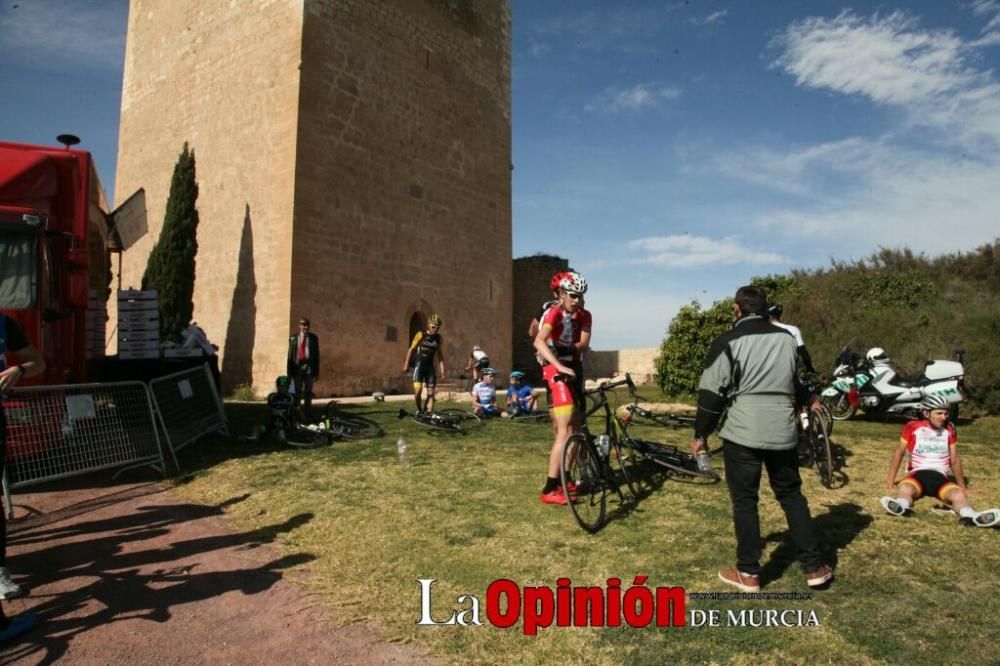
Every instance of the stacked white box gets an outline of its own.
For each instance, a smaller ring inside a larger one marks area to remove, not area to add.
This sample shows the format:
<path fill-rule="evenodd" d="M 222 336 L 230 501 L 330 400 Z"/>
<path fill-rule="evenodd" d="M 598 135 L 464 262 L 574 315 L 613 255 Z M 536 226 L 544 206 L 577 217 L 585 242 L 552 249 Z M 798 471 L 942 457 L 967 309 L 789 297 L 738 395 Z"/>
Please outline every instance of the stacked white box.
<path fill-rule="evenodd" d="M 89 289 L 88 303 L 85 315 L 85 354 L 87 359 L 100 358 L 104 356 L 106 347 L 106 327 L 107 315 L 106 300 L 99 298 L 97 289 Z"/>
<path fill-rule="evenodd" d="M 152 290 L 142 291 L 129 289 L 118 291 L 118 354 L 120 359 L 146 359 L 159 357 L 159 320 L 157 292 Z"/>

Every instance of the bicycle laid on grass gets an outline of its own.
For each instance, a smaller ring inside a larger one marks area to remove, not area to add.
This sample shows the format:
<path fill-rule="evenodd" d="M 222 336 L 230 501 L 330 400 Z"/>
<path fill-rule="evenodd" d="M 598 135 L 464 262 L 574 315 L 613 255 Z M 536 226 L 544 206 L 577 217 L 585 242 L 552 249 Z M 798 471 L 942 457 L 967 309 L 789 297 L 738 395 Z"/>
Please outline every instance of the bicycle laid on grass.
<path fill-rule="evenodd" d="M 331 400 L 325 407 L 323 421 L 326 431 L 330 432 L 336 438 L 341 438 L 347 440 L 354 440 L 380 437 L 384 435 L 384 429 L 378 422 L 363 416 L 344 413 L 339 411 L 335 402 Z"/>
<path fill-rule="evenodd" d="M 461 433 L 478 427 L 482 425 L 480 417 L 473 413 L 464 410 L 452 408 L 432 412 L 424 411 L 410 413 L 401 407 L 396 416 L 401 419 L 409 417 L 419 424 L 432 430 L 455 433 Z"/>
<path fill-rule="evenodd" d="M 578 523 L 588 532 L 597 532 L 606 522 L 607 496 L 613 489 L 624 503 L 626 499 L 617 478 L 619 471 L 633 501 L 637 500 L 643 492 L 640 486 L 645 463 L 653 463 L 666 470 L 673 478 L 702 483 L 717 483 L 720 477 L 714 472 L 700 470 L 694 456 L 671 445 L 634 437 L 628 433 L 628 426 L 617 415 L 608 398 L 608 393 L 621 386 L 627 386 L 633 402 L 626 408 L 633 414 L 639 400 L 630 374 L 626 374 L 623 380 L 603 384 L 585 393 L 591 406 L 585 413 L 587 418 L 603 411 L 604 433 L 594 436 L 585 422 L 581 431 L 570 437 L 564 450 L 561 473 L 563 486 L 572 500 L 569 506 Z"/>

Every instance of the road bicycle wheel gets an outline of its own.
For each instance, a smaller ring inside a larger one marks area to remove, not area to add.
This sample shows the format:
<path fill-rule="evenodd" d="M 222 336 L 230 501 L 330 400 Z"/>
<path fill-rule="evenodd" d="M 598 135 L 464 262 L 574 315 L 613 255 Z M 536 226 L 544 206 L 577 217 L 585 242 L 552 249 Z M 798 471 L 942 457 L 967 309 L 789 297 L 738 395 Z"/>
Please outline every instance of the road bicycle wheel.
<path fill-rule="evenodd" d="M 690 480 L 704 482 L 716 482 L 720 480 L 719 476 L 714 470 L 703 471 L 698 467 L 696 458 L 689 453 L 683 452 L 676 447 L 646 440 L 632 440 L 636 448 L 649 460 L 667 469 L 669 474 Z"/>
<path fill-rule="evenodd" d="M 337 437 L 349 440 L 355 440 L 380 437 L 384 434 L 384 428 L 378 423 L 365 417 L 357 416 L 334 416 L 326 420 L 328 429 Z"/>
<path fill-rule="evenodd" d="M 535 411 L 527 414 L 523 413 L 505 419 L 506 421 L 525 425 L 549 423 L 550 419 L 550 413 L 546 410 L 541 411 Z"/>
<path fill-rule="evenodd" d="M 286 437 L 284 443 L 291 447 L 300 448 L 316 448 L 330 444 L 332 440 L 333 434 L 328 431 L 319 431 L 301 427 L 293 427 L 285 429 L 285 433 Z"/>
<path fill-rule="evenodd" d="M 826 406 L 830 413 L 833 420 L 846 420 L 852 417 L 856 411 L 856 408 L 852 406 L 846 393 L 839 393 L 835 396 L 823 396 L 820 401 Z"/>
<path fill-rule="evenodd" d="M 824 420 L 820 418 L 810 418 L 808 434 L 813 462 L 822 484 L 828 488 L 832 487 L 833 479 L 833 459 L 830 441 Z"/>
<path fill-rule="evenodd" d="M 658 414 L 637 406 L 638 405 L 630 405 L 628 409 L 633 418 L 648 423 L 661 426 L 673 428 L 693 428 L 695 421 L 694 416 L 676 414 L 672 413 Z"/>
<path fill-rule="evenodd" d="M 820 408 L 813 413 L 816 414 L 821 418 L 825 425 L 827 435 L 831 434 L 834 421 L 832 414 L 829 408 L 821 401 Z"/>
<path fill-rule="evenodd" d="M 612 470 L 616 465 L 621 472 L 622 477 L 632 497 L 637 499 L 640 494 L 638 479 L 638 468 L 641 463 L 639 453 L 633 447 L 630 439 L 626 437 L 620 441 L 616 439 L 612 441 L 611 458 L 613 462 Z"/>
<path fill-rule="evenodd" d="M 441 417 L 453 420 L 460 424 L 462 428 L 466 430 L 470 429 L 474 429 L 482 426 L 483 422 L 481 418 L 473 412 L 455 408 L 448 408 L 434 412 Z"/>
<path fill-rule="evenodd" d="M 605 524 L 607 496 L 609 489 L 603 465 L 592 443 L 580 432 L 569 438 L 563 452 L 561 471 L 561 480 L 569 498 L 568 506 L 580 526 L 587 531 L 592 533 L 597 531 Z"/>
<path fill-rule="evenodd" d="M 434 431 L 442 431 L 455 433 L 459 433 L 463 431 L 461 423 L 459 419 L 449 417 L 436 412 L 419 412 L 421 413 L 412 414 L 411 418 L 419 424 Z"/>

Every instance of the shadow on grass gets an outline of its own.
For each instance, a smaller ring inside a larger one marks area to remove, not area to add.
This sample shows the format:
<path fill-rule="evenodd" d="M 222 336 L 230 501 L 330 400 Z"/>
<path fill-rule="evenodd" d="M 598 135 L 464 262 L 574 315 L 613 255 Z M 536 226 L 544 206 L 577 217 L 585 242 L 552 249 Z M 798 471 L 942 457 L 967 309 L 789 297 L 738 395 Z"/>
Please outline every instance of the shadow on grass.
<path fill-rule="evenodd" d="M 872 516 L 862 512 L 862 507 L 852 502 L 829 506 L 827 512 L 813 517 L 820 543 L 827 563 L 835 569 L 838 561 L 838 553 L 845 548 L 874 522 Z M 764 542 L 781 542 L 764 565 L 761 572 L 762 583 L 774 581 L 781 577 L 796 560 L 797 549 L 789 539 L 788 530 L 774 532 L 764 537 Z"/>

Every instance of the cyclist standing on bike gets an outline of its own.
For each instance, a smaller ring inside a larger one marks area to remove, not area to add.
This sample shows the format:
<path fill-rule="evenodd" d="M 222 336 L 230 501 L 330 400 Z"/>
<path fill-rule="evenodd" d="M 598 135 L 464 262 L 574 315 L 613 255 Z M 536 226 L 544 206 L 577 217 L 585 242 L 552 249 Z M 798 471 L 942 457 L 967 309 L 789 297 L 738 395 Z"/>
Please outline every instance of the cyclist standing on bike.
<path fill-rule="evenodd" d="M 706 446 L 706 439 L 722 419 L 720 434 L 723 440 L 726 478 L 732 504 L 737 543 L 736 567 L 719 570 L 719 579 L 745 592 L 757 592 L 760 588 L 760 558 L 763 550 L 758 509 L 758 497 L 762 468 L 766 467 L 770 485 L 785 514 L 791 538 L 797 548 L 797 558 L 809 588 L 821 588 L 833 579 L 832 569 L 823 562 L 814 523 L 801 487 L 796 448 L 797 438 L 793 405 L 796 383 L 796 342 L 785 330 L 771 324 L 767 312 L 767 299 L 763 289 L 749 285 L 737 289 L 733 305 L 735 321 L 732 329 L 716 338 L 711 345 L 700 382 L 692 452 L 696 453 Z M 800 390 L 799 403 L 820 407 L 817 398 Z"/>
<path fill-rule="evenodd" d="M 543 365 L 542 374 L 551 391 L 551 412 L 555 434 L 549 462 L 546 481 L 541 493 L 542 503 L 566 504 L 568 500 L 560 480 L 560 470 L 563 452 L 567 440 L 582 423 L 583 414 L 582 405 L 583 374 L 581 353 L 589 347 L 592 323 L 591 314 L 582 307 L 582 299 L 588 287 L 587 281 L 578 273 L 572 272 L 564 275 L 558 283 L 558 305 L 551 307 L 545 312 L 534 340 L 534 346 Z"/>
<path fill-rule="evenodd" d="M 436 357 L 441 377 L 445 375 L 442 347 L 442 340 L 439 331 L 443 321 L 438 314 L 433 314 L 428 317 L 425 331 L 419 332 L 415 335 L 406 355 L 403 366 L 403 373 L 408 372 L 412 356 L 416 353 L 416 361 L 413 373 L 413 380 L 414 396 L 418 413 L 424 411 L 433 412 L 434 396 L 437 378 L 434 363 Z M 426 403 L 422 402 L 421 393 L 425 386 L 427 394 Z"/>

